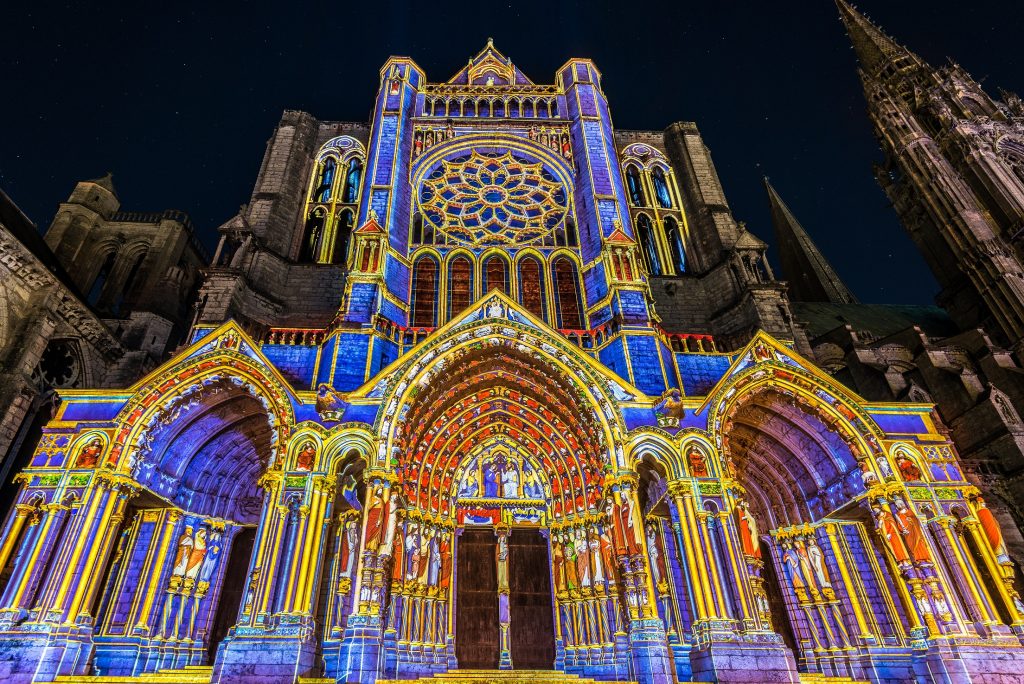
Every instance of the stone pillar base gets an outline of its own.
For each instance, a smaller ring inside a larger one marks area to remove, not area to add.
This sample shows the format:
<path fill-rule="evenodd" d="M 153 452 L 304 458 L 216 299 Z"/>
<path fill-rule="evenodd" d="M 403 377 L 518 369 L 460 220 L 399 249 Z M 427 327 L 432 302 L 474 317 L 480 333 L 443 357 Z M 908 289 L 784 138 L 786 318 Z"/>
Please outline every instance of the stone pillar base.
<path fill-rule="evenodd" d="M 0 632 L 0 681 L 12 684 L 28 684 L 32 682 L 51 682 L 61 675 L 87 675 L 94 648 L 92 641 L 91 629 L 72 628 L 47 632 L 45 625 L 38 625 L 44 629 L 37 632 Z"/>
<path fill-rule="evenodd" d="M 958 644 L 954 642 L 935 642 L 926 651 L 924 661 L 929 677 L 934 681 L 975 682 L 1018 681 L 1024 669 L 1024 648 L 1016 646 L 965 644 Z"/>
<path fill-rule="evenodd" d="M 350 683 L 375 684 L 378 677 L 382 654 L 382 632 L 380 619 L 376 617 L 354 615 L 349 617 L 348 622 L 338 653 L 336 665 L 326 668 L 339 680 Z"/>
<path fill-rule="evenodd" d="M 316 666 L 316 648 L 314 642 L 302 637 L 289 638 L 267 633 L 260 635 L 233 635 L 224 640 L 218 649 L 212 680 L 213 684 L 293 684 L 297 677 L 319 676 L 319 670 Z"/>
<path fill-rule="evenodd" d="M 728 683 L 782 683 L 799 684 L 800 679 L 792 652 L 785 645 L 768 643 L 764 644 L 736 642 L 712 642 L 711 644 L 696 646 L 690 651 L 690 661 L 693 681 Z"/>
<path fill-rule="evenodd" d="M 641 684 L 675 684 L 676 679 L 663 622 L 657 619 L 635 620 L 630 624 L 629 641 L 629 652 L 633 666 L 633 679 Z"/>

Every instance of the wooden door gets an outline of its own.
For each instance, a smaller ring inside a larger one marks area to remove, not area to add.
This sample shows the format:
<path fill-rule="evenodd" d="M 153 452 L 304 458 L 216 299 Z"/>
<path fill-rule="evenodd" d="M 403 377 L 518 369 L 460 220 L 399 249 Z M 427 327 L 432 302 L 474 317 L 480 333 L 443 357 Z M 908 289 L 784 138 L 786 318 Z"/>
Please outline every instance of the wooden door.
<path fill-rule="evenodd" d="M 510 607 L 510 627 L 512 663 L 515 669 L 553 669 L 555 656 L 553 613 L 553 597 L 551 588 L 549 551 L 547 541 L 538 529 L 520 529 L 511 531 L 509 561 Z"/>
<path fill-rule="evenodd" d="M 460 669 L 497 669 L 499 658 L 499 630 L 496 555 L 497 539 L 492 529 L 474 529 L 468 528 L 463 530 L 457 541 L 456 612 L 456 655 Z"/>

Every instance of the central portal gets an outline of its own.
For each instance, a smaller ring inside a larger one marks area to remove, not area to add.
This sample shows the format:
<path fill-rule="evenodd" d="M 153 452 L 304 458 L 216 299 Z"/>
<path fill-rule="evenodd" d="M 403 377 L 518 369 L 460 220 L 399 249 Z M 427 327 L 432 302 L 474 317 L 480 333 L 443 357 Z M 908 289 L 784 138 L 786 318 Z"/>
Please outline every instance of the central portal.
<path fill-rule="evenodd" d="M 499 552 L 498 539 L 493 529 L 465 528 L 460 535 L 457 549 L 456 638 L 456 654 L 460 669 L 499 669 L 501 648 L 502 601 L 499 596 Z M 535 528 L 512 529 L 508 539 L 507 573 L 509 594 L 507 618 L 509 628 L 511 661 L 513 669 L 552 669 L 555 657 L 553 610 L 548 545 L 540 530 Z"/>

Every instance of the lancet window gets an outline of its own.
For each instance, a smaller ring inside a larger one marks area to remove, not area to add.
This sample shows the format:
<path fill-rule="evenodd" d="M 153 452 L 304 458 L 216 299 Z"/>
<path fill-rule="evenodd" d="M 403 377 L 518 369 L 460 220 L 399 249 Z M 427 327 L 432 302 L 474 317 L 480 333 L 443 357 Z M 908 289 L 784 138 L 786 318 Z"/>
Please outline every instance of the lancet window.
<path fill-rule="evenodd" d="M 649 217 L 645 214 L 639 214 L 636 219 L 636 223 L 637 237 L 640 245 L 645 267 L 649 275 L 656 276 L 662 275 L 662 270 L 651 221 Z"/>
<path fill-rule="evenodd" d="M 340 136 L 325 143 L 317 155 L 311 180 L 306 209 L 303 235 L 298 250 L 299 261 L 327 264 L 342 264 L 347 262 L 350 239 L 354 224 L 363 171 L 364 148 L 360 142 L 348 136 Z"/>
<path fill-rule="evenodd" d="M 448 272 L 448 318 L 450 319 L 469 307 L 473 300 L 473 265 L 467 256 L 459 255 L 450 262 Z"/>
<path fill-rule="evenodd" d="M 576 266 L 568 257 L 561 256 L 556 258 L 552 265 L 553 283 L 557 316 L 557 327 L 561 329 L 584 329 L 581 312 L 580 289 Z"/>
<path fill-rule="evenodd" d="M 484 293 L 497 289 L 507 294 L 509 293 L 509 280 L 508 265 L 504 258 L 497 255 L 491 255 L 484 263 L 483 275 L 484 279 L 483 288 Z"/>
<path fill-rule="evenodd" d="M 542 320 L 546 320 L 546 294 L 543 276 L 543 269 L 539 260 L 531 256 L 523 258 L 519 264 L 519 291 L 520 301 L 526 309 Z"/>
<path fill-rule="evenodd" d="M 622 150 L 624 184 L 630 206 L 634 207 L 633 220 L 642 258 L 649 275 L 680 275 L 686 271 L 686 247 L 683 239 L 685 219 L 681 210 L 673 173 L 667 159 L 659 150 L 642 143 L 634 143 Z"/>
<path fill-rule="evenodd" d="M 425 255 L 416 261 L 413 271 L 413 279 L 411 303 L 412 304 L 411 321 L 413 327 L 432 327 L 436 326 L 439 266 L 437 261 L 433 256 Z"/>

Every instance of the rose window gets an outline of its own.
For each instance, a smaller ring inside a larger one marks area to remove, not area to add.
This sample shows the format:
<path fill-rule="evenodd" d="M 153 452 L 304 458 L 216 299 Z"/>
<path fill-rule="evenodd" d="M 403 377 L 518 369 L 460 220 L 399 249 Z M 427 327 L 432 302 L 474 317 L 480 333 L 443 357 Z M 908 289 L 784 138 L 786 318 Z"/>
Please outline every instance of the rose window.
<path fill-rule="evenodd" d="M 513 156 L 511 152 L 500 154 L 484 154 L 474 151 L 471 155 L 445 161 L 424 181 L 420 195 L 420 208 L 425 219 L 455 242 L 470 245 L 519 245 L 533 242 L 549 234 L 563 223 L 568 211 L 566 194 L 562 186 L 542 165 Z"/>

